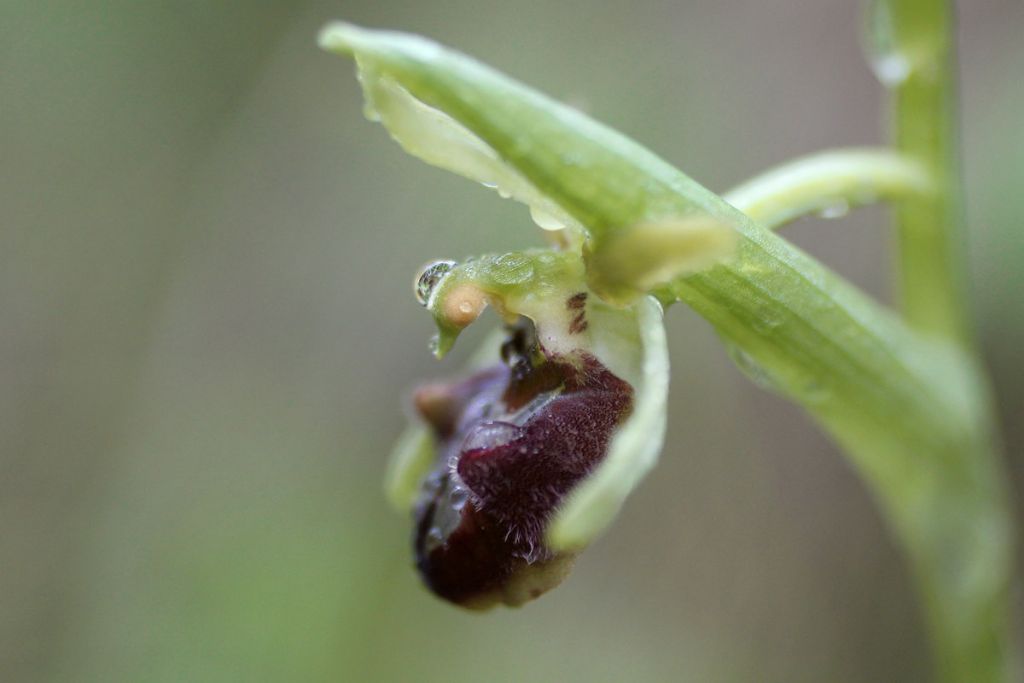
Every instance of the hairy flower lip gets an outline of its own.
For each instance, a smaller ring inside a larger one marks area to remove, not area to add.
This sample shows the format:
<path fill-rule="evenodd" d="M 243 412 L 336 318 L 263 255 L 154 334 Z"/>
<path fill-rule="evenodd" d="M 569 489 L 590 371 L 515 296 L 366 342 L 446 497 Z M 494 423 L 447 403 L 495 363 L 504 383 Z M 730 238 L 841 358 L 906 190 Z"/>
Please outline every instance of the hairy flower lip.
<path fill-rule="evenodd" d="M 551 335 L 551 326 L 573 325 L 582 311 L 597 324 L 579 337 L 569 336 L 584 347 L 569 348 L 569 355 L 575 358 L 585 349 L 617 377 L 625 379 L 634 391 L 633 411 L 615 429 L 605 458 L 565 494 L 545 525 L 544 545 L 560 555 L 575 554 L 609 526 L 630 492 L 655 464 L 665 430 L 668 365 L 661 306 L 650 296 L 619 310 L 571 288 L 575 293 L 551 302 L 533 302 L 529 310 L 546 322 L 536 327 L 530 317 L 511 327 L 514 334 L 492 335 L 470 363 L 472 374 L 459 382 L 430 381 L 413 393 L 412 405 L 422 421 L 406 430 L 395 447 L 387 477 L 387 497 L 400 510 L 423 509 L 421 485 L 431 468 L 446 457 L 451 463 L 451 441 L 468 407 L 481 401 L 481 392 L 490 385 L 507 381 L 507 375 L 518 375 L 518 380 L 491 390 L 495 402 L 500 394 L 509 408 L 521 415 L 507 420 L 521 426 L 522 415 L 541 408 L 561 378 L 551 371 L 555 364 L 527 364 L 524 349 L 541 347 L 536 331 L 546 328 L 558 348 L 565 348 L 565 341 Z M 504 362 L 495 366 L 498 355 Z M 554 296 L 565 289 L 554 289 Z"/>
<path fill-rule="evenodd" d="M 627 418 L 633 408 L 633 389 L 590 354 L 581 351 L 569 357 L 547 353 L 536 339 L 522 333 L 526 325 L 520 324 L 503 347 L 503 363 L 450 384 L 433 383 L 416 393 L 417 408 L 435 435 L 438 455 L 432 473 L 427 477 L 414 512 L 417 522 L 413 539 L 417 568 L 429 588 L 441 597 L 464 606 L 483 607 L 500 602 L 515 606 L 544 592 L 560 582 L 574 553 L 558 553 L 545 544 L 546 527 L 565 496 L 603 460 L 614 430 Z"/>

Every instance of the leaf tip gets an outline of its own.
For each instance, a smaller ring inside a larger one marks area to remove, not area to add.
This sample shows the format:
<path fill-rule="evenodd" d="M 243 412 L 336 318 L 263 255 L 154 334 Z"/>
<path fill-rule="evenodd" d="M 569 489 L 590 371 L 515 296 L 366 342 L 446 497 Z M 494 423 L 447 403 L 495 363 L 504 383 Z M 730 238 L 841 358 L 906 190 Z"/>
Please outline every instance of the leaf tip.
<path fill-rule="evenodd" d="M 366 36 L 366 30 L 352 24 L 340 21 L 335 21 L 327 24 L 320 30 L 317 40 L 318 45 L 321 49 L 338 54 L 350 55 L 355 53 L 359 44 Z"/>

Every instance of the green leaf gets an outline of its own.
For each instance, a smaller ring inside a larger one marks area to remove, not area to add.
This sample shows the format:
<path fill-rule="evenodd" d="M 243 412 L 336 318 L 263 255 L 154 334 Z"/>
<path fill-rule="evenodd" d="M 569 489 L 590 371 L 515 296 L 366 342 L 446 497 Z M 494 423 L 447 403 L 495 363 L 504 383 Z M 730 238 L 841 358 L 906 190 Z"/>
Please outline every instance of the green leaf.
<path fill-rule="evenodd" d="M 550 100 L 474 60 L 419 37 L 399 33 L 371 31 L 340 23 L 327 26 L 321 33 L 320 44 L 327 49 L 355 55 L 371 119 L 379 119 L 406 150 L 430 163 L 486 184 L 529 205 L 538 223 L 547 228 L 564 226 L 573 234 L 563 241 L 574 245 L 585 236 L 591 288 L 607 298 L 625 301 L 645 292 L 650 283 L 629 280 L 631 274 L 663 271 L 665 280 L 710 261 L 698 251 L 696 258 L 688 258 L 690 252 L 710 243 L 714 257 L 722 254 L 731 243 L 728 237 L 694 241 L 687 238 L 696 224 L 704 233 L 729 231 L 745 219 L 721 199 L 639 145 L 568 106 Z M 666 249 L 644 253 L 652 262 L 629 263 L 626 267 L 605 269 L 604 263 L 615 263 L 617 233 L 641 224 L 684 225 L 684 239 L 664 241 Z"/>

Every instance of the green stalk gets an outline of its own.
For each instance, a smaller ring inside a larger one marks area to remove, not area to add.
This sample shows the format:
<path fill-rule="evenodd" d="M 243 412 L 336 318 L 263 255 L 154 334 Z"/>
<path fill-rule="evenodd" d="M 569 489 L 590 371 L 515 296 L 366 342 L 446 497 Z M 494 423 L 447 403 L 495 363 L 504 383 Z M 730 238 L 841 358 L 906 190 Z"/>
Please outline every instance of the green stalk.
<path fill-rule="evenodd" d="M 1009 653 L 1007 607 L 1013 533 L 1002 468 L 992 438 L 987 390 L 978 367 L 960 346 L 920 335 L 849 290 L 833 274 L 814 268 L 791 251 L 782 259 L 777 244 L 768 243 L 763 250 L 743 242 L 737 263 L 678 280 L 659 294 L 659 298 L 684 301 L 710 321 L 729 345 L 739 367 L 761 386 L 781 392 L 803 406 L 841 444 L 870 487 L 909 558 L 923 604 L 939 681 L 999 682 L 1007 680 Z M 772 201 L 784 204 L 781 194 Z"/>
<path fill-rule="evenodd" d="M 868 49 L 875 71 L 891 92 L 890 113 L 893 144 L 899 151 L 923 164 L 935 181 L 936 193 L 904 202 L 896 208 L 898 259 L 897 279 L 904 312 L 909 323 L 916 328 L 966 342 L 969 338 L 964 289 L 965 255 L 954 102 L 954 24 L 952 3 L 947 0 L 873 0 L 869 16 Z"/>
<path fill-rule="evenodd" d="M 615 261 L 615 247 L 644 225 L 688 231 L 695 225 L 720 224 L 735 232 L 737 246 L 733 258 L 695 274 L 676 278 L 659 288 L 659 297 L 686 302 L 708 320 L 724 339 L 741 368 L 761 385 L 771 387 L 803 406 L 842 446 L 875 495 L 913 568 L 933 638 L 937 673 L 945 681 L 1001 681 L 1006 675 L 1006 603 L 1012 534 L 1001 469 L 991 437 L 991 412 L 986 388 L 975 361 L 951 335 L 931 333 L 957 328 L 960 315 L 923 314 L 931 305 L 922 304 L 912 327 L 812 258 L 633 141 L 467 57 L 412 36 L 333 25 L 320 36 L 324 47 L 356 56 L 364 87 L 382 120 L 405 148 L 427 161 L 488 183 L 505 184 L 511 195 L 555 209 L 566 225 L 583 226 L 590 287 L 601 294 L 624 298 L 644 291 L 628 281 L 617 280 L 600 266 Z M 762 182 L 733 195 L 733 201 L 780 223 L 839 195 L 851 204 L 859 201 L 857 178 L 872 178 L 879 196 L 899 197 L 904 205 L 935 202 L 919 183 L 932 164 L 876 152 L 877 156 L 832 159 L 832 177 L 848 179 L 827 187 L 806 173 L 769 191 Z M 914 281 L 930 272 L 937 277 L 953 255 L 930 249 L 944 263 L 916 266 Z M 415 116 L 433 137 L 416 139 Z M 955 301 L 940 292 L 941 308 Z"/>
<path fill-rule="evenodd" d="M 785 163 L 746 182 L 722 196 L 725 200 L 763 227 L 773 229 L 806 215 L 814 214 L 839 218 L 852 208 L 884 200 L 892 202 L 928 197 L 934 192 L 930 177 L 920 164 L 890 150 L 862 148 L 833 150 L 819 153 Z"/>
<path fill-rule="evenodd" d="M 974 487 L 976 495 L 992 495 L 990 525 L 1009 524 L 1008 503 L 1000 480 L 999 448 L 994 442 L 994 413 L 980 362 L 973 356 L 965 287 L 965 246 L 955 107 L 955 63 L 954 12 L 951 0 L 872 0 L 869 17 L 868 48 L 874 69 L 891 93 L 891 133 L 895 149 L 922 165 L 934 183 L 934 193 L 910 197 L 896 206 L 895 217 L 898 250 L 897 277 L 904 316 L 910 326 L 965 348 L 967 372 L 974 374 L 975 436 L 963 444 L 958 458 L 971 467 L 978 478 L 962 488 Z M 1005 556 L 989 570 L 1002 566 L 1003 577 L 993 574 L 992 595 L 986 599 L 980 594 L 959 605 L 960 596 L 971 596 L 964 578 L 972 574 L 938 553 L 912 549 L 911 555 L 925 599 L 939 679 L 949 681 L 1002 681 L 1010 675 L 1007 594 L 1011 562 L 1009 548 L 1013 534 L 1007 532 Z M 949 519 L 949 529 L 962 528 L 964 546 L 985 533 L 984 510 L 978 509 L 972 525 Z"/>

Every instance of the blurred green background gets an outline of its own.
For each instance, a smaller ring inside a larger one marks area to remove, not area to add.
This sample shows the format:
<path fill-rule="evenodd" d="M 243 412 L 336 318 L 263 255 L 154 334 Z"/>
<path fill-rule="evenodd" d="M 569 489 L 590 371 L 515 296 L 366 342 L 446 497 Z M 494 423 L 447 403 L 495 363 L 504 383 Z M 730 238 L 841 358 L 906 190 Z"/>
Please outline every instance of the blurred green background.
<path fill-rule="evenodd" d="M 860 55 L 861 6 L 849 0 L 758 0 L 622 3 L 456 0 L 442 2 L 241 0 L 0 1 L 0 678 L 4 681 L 924 681 L 929 675 L 926 646 L 908 576 L 868 495 L 835 448 L 797 408 L 750 385 L 733 367 L 706 323 L 681 306 L 668 315 L 673 365 L 671 424 L 662 463 L 563 587 L 521 610 L 467 615 L 422 591 L 410 565 L 408 521 L 387 508 L 379 489 L 386 453 L 404 421 L 403 398 L 418 379 L 452 372 L 473 344 L 437 365 L 426 351 L 431 324 L 410 293 L 411 276 L 424 260 L 522 247 L 541 240 L 523 208 L 403 155 L 380 127 L 364 122 L 352 64 L 315 48 L 316 29 L 330 18 L 416 31 L 457 46 L 635 136 L 711 188 L 721 190 L 773 164 L 823 147 L 881 142 L 882 92 Z M 961 2 L 964 138 L 974 300 L 986 355 L 1000 399 L 1008 457 L 1020 483 L 1024 454 L 1024 191 L 1024 5 L 1017 0 Z M 886 213 L 871 208 L 840 221 L 805 221 L 789 230 L 792 239 L 880 298 L 890 297 Z"/>

